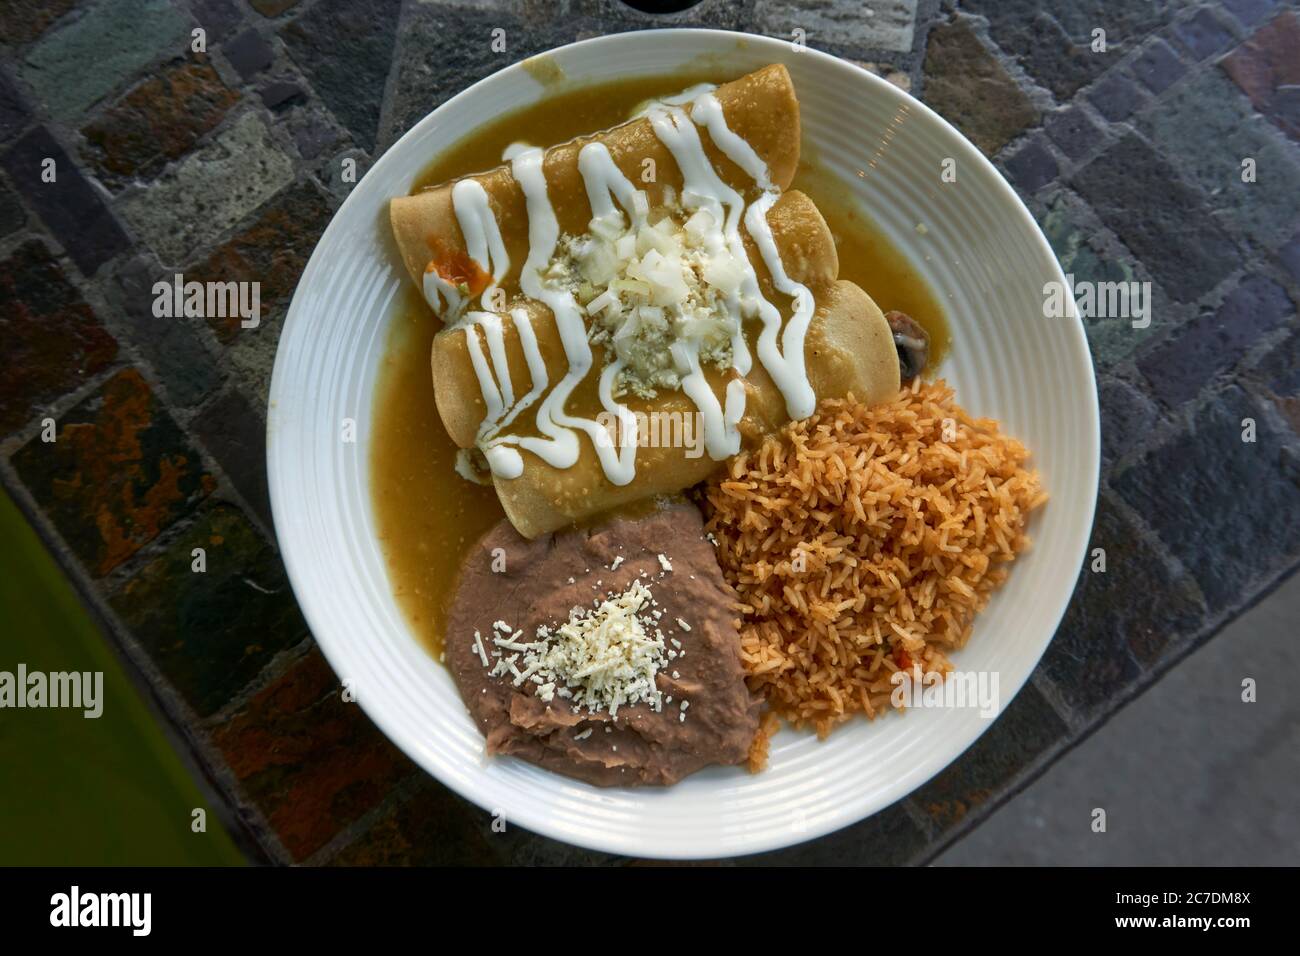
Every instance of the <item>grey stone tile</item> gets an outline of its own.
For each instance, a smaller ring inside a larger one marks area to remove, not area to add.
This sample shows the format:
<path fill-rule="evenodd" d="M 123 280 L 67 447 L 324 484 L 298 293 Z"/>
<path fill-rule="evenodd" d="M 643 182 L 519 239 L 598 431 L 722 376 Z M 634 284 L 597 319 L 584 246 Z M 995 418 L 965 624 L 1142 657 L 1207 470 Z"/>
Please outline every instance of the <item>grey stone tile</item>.
<path fill-rule="evenodd" d="M 184 407 L 190 407 L 204 400 L 220 385 L 221 378 L 214 361 L 191 323 L 199 320 L 182 317 L 159 318 L 153 315 L 154 284 L 162 280 L 172 283 L 174 273 L 158 269 L 141 257 L 126 263 L 116 271 L 108 288 L 108 299 L 112 311 L 127 328 L 130 341 L 151 364 L 172 402 Z"/>
<path fill-rule="evenodd" d="M 873 0 L 869 3 L 841 0 L 757 0 L 754 9 L 754 21 L 758 31 L 784 39 L 792 39 L 796 30 L 803 30 L 808 46 L 819 47 L 825 44 L 908 53 L 912 48 L 916 14 L 916 0 Z"/>
<path fill-rule="evenodd" d="M 180 54 L 188 48 L 189 20 L 165 0 L 103 0 L 90 6 L 82 16 L 72 19 L 41 38 L 28 52 L 21 74 L 54 118 L 73 121 L 98 100 L 127 81 L 155 59 Z"/>
<path fill-rule="evenodd" d="M 1202 608 L 1194 585 L 1174 575 L 1158 550 L 1105 494 L 1100 498 L 1088 554 L 1067 614 L 1039 666 L 1065 703 L 1084 721 L 1108 709 L 1168 647 L 1186 639 L 1202 619 Z"/>
<path fill-rule="evenodd" d="M 1142 116 L 1141 125 L 1173 166 L 1186 173 L 1211 196 L 1211 201 L 1236 228 L 1265 246 L 1274 247 L 1293 233 L 1300 218 L 1300 161 L 1294 152 L 1279 144 L 1229 80 L 1216 70 L 1207 70 Z M 1254 161 L 1254 181 L 1243 181 L 1245 159 Z"/>
<path fill-rule="evenodd" d="M 1131 69 L 1140 82 L 1155 94 L 1161 93 L 1186 74 L 1187 69 L 1170 46 L 1159 38 L 1155 38 L 1146 47 L 1132 64 Z"/>
<path fill-rule="evenodd" d="M 322 0 L 280 29 L 281 36 L 293 59 L 308 77 L 318 95 L 363 148 L 370 152 L 375 147 L 386 82 L 391 68 L 401 6 L 400 0 L 379 0 L 359 5 L 348 0 Z M 437 44 L 439 52 L 428 51 L 436 58 L 451 55 L 459 47 L 472 45 L 468 36 L 449 33 L 424 38 L 413 32 L 412 39 Z"/>
<path fill-rule="evenodd" d="M 1237 363 L 1246 352 L 1296 312 L 1295 305 L 1281 286 L 1264 276 L 1247 276 L 1225 299 L 1217 311 L 1204 313 L 1139 359 L 1139 367 L 1153 386 L 1156 395 L 1171 408 L 1193 398 L 1220 374 Z"/>
<path fill-rule="evenodd" d="M 1276 431 L 1259 405 L 1237 386 L 1231 386 L 1192 416 L 1190 429 L 1150 452 L 1144 459 L 1112 480 L 1112 486 L 1148 522 L 1197 581 L 1212 613 L 1241 604 L 1271 571 L 1300 559 L 1300 522 L 1283 518 L 1300 514 L 1300 486 L 1287 472 L 1286 436 Z M 1255 442 L 1243 442 L 1247 418 L 1255 424 Z"/>
<path fill-rule="evenodd" d="M 228 391 L 216 397 L 196 415 L 191 427 L 251 507 L 268 527 L 272 525 L 266 465 L 265 419 L 239 392 Z"/>
<path fill-rule="evenodd" d="M 120 203 L 121 214 L 138 233 L 142 235 L 166 265 L 184 262 L 267 200 L 294 177 L 292 163 L 272 139 L 265 122 L 255 113 L 244 113 L 206 147 L 188 157 L 146 189 L 125 198 Z"/>
<path fill-rule="evenodd" d="M 1088 200 L 1101 218 L 1141 260 L 1167 293 L 1176 301 L 1191 301 L 1211 289 L 1234 268 L 1240 257 L 1236 243 L 1207 213 L 1206 204 L 1193 188 L 1184 185 L 1171 165 L 1133 134 L 1127 135 L 1073 175 L 1073 185 Z"/>
<path fill-rule="evenodd" d="M 130 247 L 130 240 L 98 191 L 83 175 L 67 153 L 44 126 L 38 126 L 26 133 L 0 161 L 15 187 L 33 208 L 86 276 L 93 275 L 104 263 Z M 53 161 L 54 180 L 48 182 L 44 173 L 48 159 Z"/>

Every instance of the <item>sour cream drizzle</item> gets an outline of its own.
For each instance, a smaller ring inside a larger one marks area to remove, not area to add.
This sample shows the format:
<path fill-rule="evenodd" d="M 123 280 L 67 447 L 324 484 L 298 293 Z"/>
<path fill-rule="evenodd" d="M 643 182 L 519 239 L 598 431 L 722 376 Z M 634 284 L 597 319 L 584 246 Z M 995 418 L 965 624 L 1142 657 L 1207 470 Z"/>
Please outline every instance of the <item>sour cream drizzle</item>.
<path fill-rule="evenodd" d="M 682 389 L 702 414 L 706 450 L 715 461 L 736 454 L 740 448 L 739 424 L 745 411 L 745 381 L 753 362 L 742 330 L 743 317 L 757 313 L 764 324 L 758 343 L 759 358 L 784 396 L 791 418 L 806 418 L 815 408 L 815 398 L 804 363 L 804 340 L 815 306 L 810 290 L 787 276 L 766 215 L 779 197 L 767 167 L 749 143 L 729 129 L 712 86 L 704 85 L 650 104 L 645 111 L 656 136 L 671 153 L 683 176 L 682 204 L 689 210 L 705 209 L 715 225 L 705 238 L 706 249 L 727 250 L 745 269 L 739 293 L 726 298 L 724 306 L 733 321 L 732 366 L 738 374 L 728 383 L 721 403 L 701 368 L 698 341 L 680 340 L 671 345 L 672 358 L 682 379 Z M 558 469 L 570 468 L 580 456 L 579 430 L 589 435 L 607 480 L 623 486 L 634 479 L 638 424 L 634 415 L 612 395 L 623 361 L 613 361 L 602 370 L 597 387 L 601 406 L 621 423 L 617 447 L 600 423 L 564 411 L 569 398 L 594 365 L 581 307 L 567 289 L 543 282 L 542 275 L 554 255 L 560 232 L 545 178 L 542 149 L 513 143 L 505 156 L 525 196 L 530 250 L 519 277 L 523 294 L 551 308 L 569 368 L 549 394 L 547 369 L 526 309 L 511 310 L 533 387 L 516 403 L 508 365 L 501 317 L 490 312 L 469 312 L 465 321 L 466 344 L 487 411 L 477 437 L 494 475 L 511 479 L 523 473 L 522 448 Z M 580 149 L 578 161 L 594 219 L 622 227 L 624 213 L 635 228 L 649 214 L 647 196 L 623 175 L 602 143 L 592 142 Z M 485 192 L 477 180 L 465 179 L 453 186 L 453 203 L 470 258 L 493 278 L 482 299 L 484 307 L 509 268 L 509 259 Z M 754 180 L 763 194 L 747 208 L 743 196 L 717 176 L 694 125 L 703 126 L 718 149 Z M 794 299 L 794 311 L 782 334 L 780 311 L 763 296 L 739 231 L 741 221 L 758 248 L 776 289 Z M 464 303 L 458 290 L 431 269 L 425 275 L 425 295 L 437 310 L 440 295 L 455 316 Z M 509 435 L 502 431 L 537 403 L 536 426 L 542 437 Z M 692 105 L 689 114 L 677 104 Z"/>
<path fill-rule="evenodd" d="M 738 229 L 744 207 L 744 198 L 719 178 L 708 159 L 695 128 L 683 110 L 674 106 L 655 106 L 648 115 L 656 136 L 672 154 L 683 175 L 682 204 L 689 209 L 705 209 L 713 219 L 715 227 L 706 239 L 706 247 L 725 245 L 744 271 L 740 294 L 726 303 L 735 325 L 732 340 L 733 366 L 741 376 L 747 375 L 753 363 L 741 328 L 743 315 L 752 311 L 755 302 L 761 298 L 756 277 L 744 248 Z M 734 443 L 739 450 L 739 437 L 737 433 Z"/>
<path fill-rule="evenodd" d="M 629 484 L 635 476 L 635 458 L 637 447 L 637 422 L 627 407 L 613 399 L 607 367 L 599 388 L 602 406 L 620 422 L 621 447 L 615 448 L 604 428 L 595 420 L 567 414 L 564 407 L 575 388 L 589 372 L 594 361 L 581 308 L 569 291 L 543 282 L 540 275 L 552 259 L 559 236 L 559 226 L 551 203 L 543 168 L 543 152 L 534 147 L 517 154 L 511 161 L 512 173 L 524 192 L 529 223 L 529 252 L 521 272 L 520 283 L 524 294 L 547 305 L 554 315 L 569 368 L 563 378 L 543 400 L 536 417 L 537 427 L 550 441 L 521 444 L 556 468 L 569 468 L 576 462 L 580 448 L 574 429 L 586 432 L 590 437 L 607 480 L 618 486 Z M 605 172 L 611 189 L 620 186 Z"/>
<path fill-rule="evenodd" d="M 453 209 L 465 243 L 467 255 L 491 280 L 483 292 L 481 302 L 485 309 L 489 308 L 500 282 L 509 270 L 510 260 L 485 190 L 477 180 L 467 178 L 459 181 L 452 188 Z M 453 325 L 460 320 L 462 311 L 468 303 L 458 287 L 444 278 L 434 269 L 430 268 L 424 273 L 423 290 L 427 302 Z"/>
<path fill-rule="evenodd" d="M 749 143 L 728 128 L 720 103 L 712 93 L 705 93 L 698 98 L 692 110 L 692 119 L 708 129 L 711 139 L 726 156 L 753 178 L 763 193 L 745 212 L 745 228 L 757 246 L 777 291 L 793 297 L 793 312 L 782 333 L 780 312 L 759 294 L 759 311 L 764 325 L 758 341 L 759 358 L 782 393 L 790 418 L 797 420 L 811 416 L 817 400 L 806 373 L 804 342 L 815 308 L 813 296 L 806 286 L 788 279 L 767 218 L 768 212 L 779 197 L 767 167 Z"/>

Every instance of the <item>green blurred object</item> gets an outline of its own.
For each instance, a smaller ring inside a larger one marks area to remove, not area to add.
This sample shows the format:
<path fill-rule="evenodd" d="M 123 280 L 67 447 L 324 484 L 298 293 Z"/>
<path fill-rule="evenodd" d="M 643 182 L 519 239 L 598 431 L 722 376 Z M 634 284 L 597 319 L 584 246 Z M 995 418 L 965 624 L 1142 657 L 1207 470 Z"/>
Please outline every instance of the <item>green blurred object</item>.
<path fill-rule="evenodd" d="M 0 670 L 15 674 L 21 662 L 29 672 L 103 671 L 102 715 L 88 720 L 81 709 L 0 709 L 0 865 L 240 865 L 246 862 L 210 807 L 70 585 L 8 494 L 0 489 Z M 193 811 L 206 810 L 206 832 L 192 832 Z"/>

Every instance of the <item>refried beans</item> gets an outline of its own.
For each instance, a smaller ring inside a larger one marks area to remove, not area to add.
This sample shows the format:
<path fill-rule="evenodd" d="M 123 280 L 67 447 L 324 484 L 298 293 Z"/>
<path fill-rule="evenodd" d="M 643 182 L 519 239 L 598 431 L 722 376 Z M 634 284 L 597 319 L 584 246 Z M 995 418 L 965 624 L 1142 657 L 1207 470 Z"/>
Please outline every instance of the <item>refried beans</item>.
<path fill-rule="evenodd" d="M 616 518 L 597 527 L 568 530 L 526 540 L 503 520 L 476 544 L 461 569 L 448 621 L 445 657 L 464 701 L 487 741 L 488 753 L 515 756 L 547 769 L 598 785 L 672 784 L 710 764 L 743 763 L 758 729 L 759 704 L 746 687 L 740 656 L 734 592 L 723 578 L 712 544 L 705 538 L 701 514 L 693 504 L 670 504 L 638 519 Z M 655 603 L 645 608 L 664 640 L 664 660 L 655 677 L 659 707 L 646 700 L 619 707 L 616 714 L 574 706 L 569 698 L 556 694 L 548 702 L 533 680 L 517 681 L 514 671 L 492 676 L 503 656 L 513 653 L 493 643 L 506 626 L 518 642 L 536 642 L 539 626 L 546 635 L 569 620 L 573 608 L 587 609 L 628 590 L 637 581 L 649 588 Z"/>

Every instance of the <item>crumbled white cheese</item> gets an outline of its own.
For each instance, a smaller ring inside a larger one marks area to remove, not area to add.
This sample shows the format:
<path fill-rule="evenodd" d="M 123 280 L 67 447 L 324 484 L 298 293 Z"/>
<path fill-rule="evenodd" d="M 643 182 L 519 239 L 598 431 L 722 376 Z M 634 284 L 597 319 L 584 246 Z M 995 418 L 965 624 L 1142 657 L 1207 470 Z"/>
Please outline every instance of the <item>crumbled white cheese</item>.
<path fill-rule="evenodd" d="M 671 572 L 673 569 L 671 563 L 665 554 L 661 553 L 657 555 L 658 561 L 664 572 Z"/>
<path fill-rule="evenodd" d="M 493 677 L 511 673 L 516 687 L 531 679 L 543 687 L 542 699 L 547 700 L 567 689 L 575 706 L 616 716 L 619 708 L 644 701 L 658 711 L 662 706 L 662 696 L 654 681 L 664 662 L 664 641 L 652 634 L 648 619 L 642 619 L 642 611 L 653 600 L 648 586 L 635 580 L 627 590 L 598 602 L 594 609 L 572 608 L 568 621 L 552 629 L 537 628 L 538 641 L 527 642 L 494 636 L 494 644 L 519 652 L 499 662 L 491 673 Z"/>
<path fill-rule="evenodd" d="M 666 195 L 663 208 L 652 222 L 645 208 L 631 225 L 623 214 L 592 219 L 585 234 L 561 237 L 555 256 L 543 271 L 543 284 L 570 292 L 593 319 L 589 331 L 591 342 L 606 346 L 608 361 L 621 360 L 623 364 L 614 388 L 616 396 L 628 391 L 644 398 L 654 398 L 658 389 L 678 389 L 687 370 L 674 363 L 671 346 L 678 340 L 697 344 L 701 363 L 725 370 L 732 362 L 731 347 L 743 319 L 757 315 L 758 299 L 744 288 L 749 265 L 737 258 L 724 240 L 721 225 L 703 208 L 690 213 L 678 205 L 676 195 Z M 643 193 L 637 194 L 641 206 L 648 206 Z"/>
<path fill-rule="evenodd" d="M 675 620 L 680 627 L 685 631 L 689 632 L 691 629 L 690 625 L 680 617 L 677 617 Z"/>

